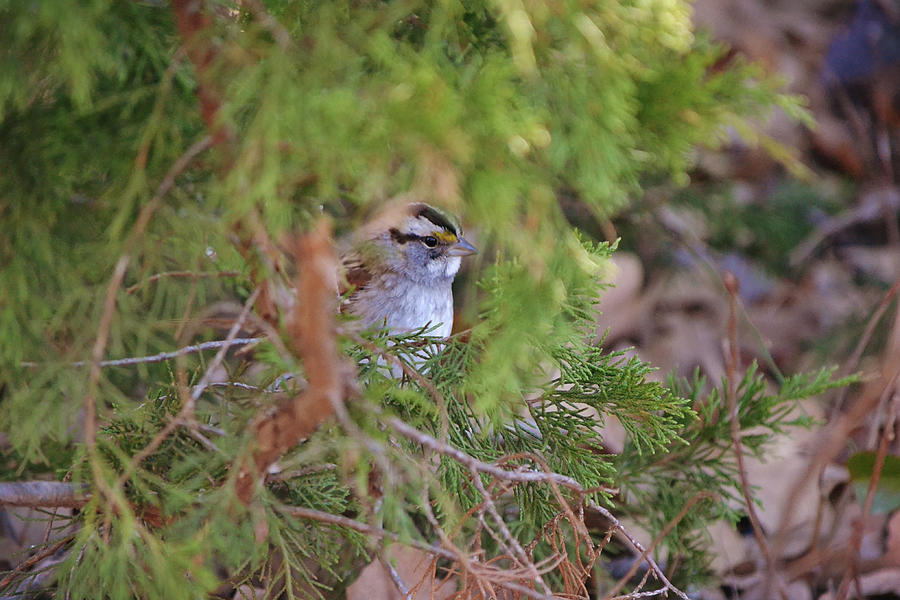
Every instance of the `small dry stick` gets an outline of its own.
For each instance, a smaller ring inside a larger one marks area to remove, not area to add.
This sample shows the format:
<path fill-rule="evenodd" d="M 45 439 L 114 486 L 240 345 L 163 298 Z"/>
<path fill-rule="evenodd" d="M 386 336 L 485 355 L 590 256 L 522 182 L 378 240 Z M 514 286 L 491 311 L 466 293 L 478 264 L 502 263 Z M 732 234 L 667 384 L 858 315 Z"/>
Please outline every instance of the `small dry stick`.
<path fill-rule="evenodd" d="M 728 352 L 726 358 L 726 370 L 727 392 L 731 438 L 735 453 L 736 465 L 744 501 L 755 538 L 766 563 L 767 570 L 770 575 L 767 585 L 773 581 L 775 573 L 775 563 L 757 514 L 751 493 L 745 465 L 741 438 L 740 419 L 737 397 L 737 372 L 739 364 L 739 352 L 737 332 L 737 309 L 739 289 L 739 280 L 732 272 L 728 271 L 723 275 L 723 282 L 729 295 L 728 344 Z M 783 589 L 780 595 L 785 596 Z"/>
<path fill-rule="evenodd" d="M 92 359 L 87 392 L 84 399 L 84 434 L 88 457 L 94 482 L 109 502 L 113 503 L 113 508 L 119 508 L 119 503 L 113 496 L 100 467 L 100 459 L 97 449 L 96 397 L 98 392 L 101 369 L 100 365 L 106 346 L 116 303 L 115 299 L 124 277 L 130 258 L 128 254 L 123 254 L 118 261 L 107 289 L 103 312 L 92 352 Z M 147 206 L 142 213 L 147 212 Z"/>
<path fill-rule="evenodd" d="M 889 307 L 894 298 L 900 290 L 900 277 L 899 275 L 890 288 L 886 291 L 875 310 L 870 317 L 862 334 L 853 352 L 847 362 L 844 368 L 844 375 L 849 375 L 855 371 L 865 349 L 868 345 L 873 335 L 878 324 Z M 844 386 L 839 391 L 832 410 L 832 420 L 839 413 L 846 395 L 848 387 Z"/>
<path fill-rule="evenodd" d="M 470 471 L 473 477 L 473 484 L 484 500 L 484 505 L 491 517 L 507 542 L 513 550 L 512 554 L 516 556 L 523 568 L 527 569 L 535 582 L 547 596 L 552 595 L 550 589 L 541 576 L 537 568 L 529 559 L 527 554 L 518 541 L 508 528 L 499 513 L 492 499 L 490 494 L 485 488 L 481 479 L 480 474 L 475 467 L 470 467 Z"/>
<path fill-rule="evenodd" d="M 788 495 L 782 503 L 782 515 L 773 538 L 773 547 L 782 547 L 788 525 L 788 520 L 791 513 L 790 507 L 796 504 L 802 491 L 814 477 L 819 477 L 826 464 L 835 458 L 845 445 L 850 432 L 870 414 L 879 400 L 880 395 L 866 394 L 865 389 L 858 401 L 853 403 L 846 413 L 841 415 L 833 410 L 829 425 L 819 438 L 811 457 L 809 467 L 793 484 Z M 853 353 L 844 369 L 846 375 L 854 370 L 878 323 L 892 300 L 900 290 L 900 276 L 885 294 L 869 321 Z M 841 403 L 846 392 L 839 392 L 837 402 Z M 884 373 L 881 379 L 889 379 Z"/>

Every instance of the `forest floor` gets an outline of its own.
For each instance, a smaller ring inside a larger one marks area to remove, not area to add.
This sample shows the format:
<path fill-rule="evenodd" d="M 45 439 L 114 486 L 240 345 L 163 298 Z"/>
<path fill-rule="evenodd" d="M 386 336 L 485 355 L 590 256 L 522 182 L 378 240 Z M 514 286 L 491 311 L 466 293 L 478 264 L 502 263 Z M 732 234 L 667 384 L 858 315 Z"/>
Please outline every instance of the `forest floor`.
<path fill-rule="evenodd" d="M 660 378 L 672 371 L 687 377 L 696 369 L 712 381 L 721 381 L 726 369 L 725 348 L 730 300 L 722 276 L 729 271 L 739 279 L 740 348 L 743 367 L 754 361 L 775 382 L 783 375 L 833 365 L 839 374 L 860 373 L 862 382 L 844 391 L 803 404 L 801 410 L 822 424 L 815 429 L 790 431 L 769 452 L 770 460 L 748 464 L 748 480 L 760 502 L 759 519 L 766 547 L 761 553 L 749 523 L 738 530 L 724 526 L 713 531 L 717 569 L 726 585 L 702 591 L 703 598 L 786 598 L 900 597 L 900 483 L 896 415 L 900 393 L 900 317 L 894 299 L 900 284 L 900 242 L 898 172 L 900 161 L 900 8 L 891 2 L 697 0 L 696 23 L 730 48 L 728 60 L 751 60 L 784 77 L 788 92 L 805 95 L 817 127 L 809 128 L 777 113 L 761 128 L 772 141 L 792 149 L 802 168 L 773 159 L 770 152 L 735 139 L 725 149 L 701 154 L 690 186 L 651 188 L 630 212 L 597 227 L 609 239 L 621 237 L 616 284 L 604 297 L 598 335 L 609 329 L 604 346 L 629 350 L 660 369 Z M 783 558 L 774 581 L 766 565 L 766 555 Z M 883 467 L 872 468 L 878 450 L 887 457 Z M 880 480 L 874 493 L 867 493 L 873 475 Z M 848 564 L 857 577 L 846 578 Z"/>

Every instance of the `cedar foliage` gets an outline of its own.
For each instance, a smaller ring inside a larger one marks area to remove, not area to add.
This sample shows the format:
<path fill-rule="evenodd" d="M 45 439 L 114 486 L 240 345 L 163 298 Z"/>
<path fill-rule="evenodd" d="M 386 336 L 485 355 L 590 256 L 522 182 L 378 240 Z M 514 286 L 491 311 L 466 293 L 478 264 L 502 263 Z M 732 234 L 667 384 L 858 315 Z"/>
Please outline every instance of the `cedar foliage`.
<path fill-rule="evenodd" d="M 556 198 L 564 191 L 602 218 L 616 212 L 648 179 L 686 181 L 693 147 L 723 140 L 723 127 L 763 116 L 776 104 L 799 115 L 797 99 L 784 97 L 755 67 L 724 60 L 722 50 L 691 30 L 688 4 L 680 0 L 553 2 L 296 1 L 182 2 L 88 0 L 74 8 L 60 1 L 6 3 L 0 10 L 0 340 L 4 480 L 51 477 L 86 483 L 92 498 L 74 520 L 78 526 L 54 581 L 59 598 L 193 598 L 251 581 L 272 595 L 334 597 L 387 542 L 435 544 L 441 528 L 459 548 L 505 558 L 484 578 L 533 586 L 533 576 L 515 574 L 514 546 L 487 513 L 481 485 L 492 491 L 498 514 L 536 562 L 569 548 L 564 565 L 588 564 L 582 571 L 546 571 L 547 589 L 578 594 L 605 545 L 603 528 L 584 536 L 577 522 L 594 502 L 659 530 L 701 489 L 734 499 L 741 495 L 728 452 L 728 421 L 695 417 L 723 414 L 723 394 L 703 387 L 648 382 L 650 366 L 588 344 L 592 313 L 611 247 L 585 241 L 565 221 Z M 472 329 L 438 350 L 418 336 L 342 336 L 342 351 L 357 364 L 358 396 L 347 404 L 347 420 L 329 421 L 277 462 L 280 470 L 244 504 L 235 497 L 236 468 L 254 451 L 253 423 L 284 396 L 300 392 L 303 369 L 272 298 L 261 294 L 254 310 L 276 326 L 249 354 L 228 354 L 226 380 L 206 389 L 190 413 L 153 448 L 147 447 L 184 407 L 184 393 L 205 376 L 215 351 L 91 371 L 92 353 L 102 332 L 103 359 L 146 356 L 223 337 L 251 293 L 289 286 L 293 267 L 281 248 L 285 240 L 329 214 L 340 235 L 357 226 L 373 207 L 397 195 L 444 205 L 476 231 L 482 251 L 457 293 Z M 790 401 L 834 386 L 827 373 L 792 379 L 773 396 L 751 372 L 740 386 L 741 427 L 759 433 L 754 450 L 787 424 Z M 705 572 L 701 527 L 712 519 L 737 516 L 731 504 L 702 502 L 664 541 L 679 568 L 675 583 L 695 582 Z M 585 491 L 496 479 L 391 428 L 395 418 L 482 462 L 572 477 Z M 624 453 L 610 457 L 590 414 L 620 419 L 630 436 Z M 397 538 L 375 536 L 291 511 L 307 508 L 382 528 Z M 408 360 L 424 353 L 417 377 L 392 377 L 384 362 Z M 96 402 L 96 433 L 84 427 L 86 397 Z"/>

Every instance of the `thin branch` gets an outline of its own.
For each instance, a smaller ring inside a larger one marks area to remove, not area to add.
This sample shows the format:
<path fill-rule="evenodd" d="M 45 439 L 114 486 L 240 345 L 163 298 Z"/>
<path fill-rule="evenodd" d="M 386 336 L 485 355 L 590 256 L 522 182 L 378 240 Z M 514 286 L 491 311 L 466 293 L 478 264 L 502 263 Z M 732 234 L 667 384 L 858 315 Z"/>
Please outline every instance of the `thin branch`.
<path fill-rule="evenodd" d="M 405 599 L 409 600 L 411 596 L 410 590 L 403 580 L 399 573 L 383 552 L 379 552 L 378 560 L 388 572 L 395 586 L 399 592 Z"/>
<path fill-rule="evenodd" d="M 797 480 L 793 482 L 789 492 L 781 504 L 781 518 L 773 536 L 773 546 L 780 549 L 784 543 L 790 518 L 793 512 L 790 508 L 797 503 L 804 488 L 816 477 L 820 476 L 825 465 L 835 458 L 844 447 L 851 432 L 871 414 L 883 395 L 883 390 L 889 386 L 891 380 L 897 376 L 898 370 L 895 357 L 890 355 L 882 360 L 882 367 L 879 376 L 865 385 L 858 398 L 848 409 L 846 413 L 840 414 L 833 412 L 828 426 L 817 439 L 816 447 L 812 449 L 809 466 Z M 843 372 L 848 373 L 854 370 L 877 325 L 883 314 L 900 289 L 900 278 L 899 276 L 890 289 L 886 292 L 869 321 Z M 841 391 L 837 401 L 842 402 L 845 392 Z"/>
<path fill-rule="evenodd" d="M 875 310 L 870 317 L 858 342 L 843 369 L 845 377 L 849 375 L 855 371 L 865 349 L 868 345 L 879 323 L 900 289 L 900 277 L 899 275 L 892 285 L 884 294 Z M 839 391 L 832 410 L 832 419 L 839 413 L 848 390 L 848 386 L 843 386 Z"/>
<path fill-rule="evenodd" d="M 100 361 L 99 366 L 103 368 L 161 362 L 201 351 L 226 347 L 255 344 L 266 340 L 266 337 L 253 337 L 249 338 L 237 338 L 230 340 L 220 340 L 204 342 L 199 344 L 184 347 L 174 351 L 164 352 L 149 356 L 133 357 Z M 21 362 L 22 367 L 38 367 L 41 363 L 33 362 Z M 78 361 L 70 364 L 75 367 L 81 367 L 91 363 L 87 361 Z"/>
<path fill-rule="evenodd" d="M 540 483 L 550 481 L 579 493 L 584 493 L 588 491 L 573 478 L 553 472 L 549 473 L 528 469 L 506 470 L 494 464 L 481 461 L 460 450 L 439 441 L 433 437 L 409 425 L 397 417 L 388 417 L 385 422 L 400 434 L 434 451 L 450 457 L 472 470 L 491 475 L 502 480 L 517 482 L 533 482 Z"/>
<path fill-rule="evenodd" d="M 104 303 L 104 308 L 94 345 L 92 351 L 92 359 L 87 390 L 84 400 L 84 433 L 86 448 L 94 483 L 108 500 L 113 504 L 113 508 L 119 507 L 119 502 L 112 495 L 100 466 L 100 459 L 97 449 L 97 417 L 96 402 L 101 371 L 100 363 L 105 351 L 116 303 L 116 296 L 124 278 L 130 259 L 129 254 L 123 254 L 118 261 L 108 287 Z M 149 203 L 142 211 L 142 215 L 152 211 Z"/>
<path fill-rule="evenodd" d="M 544 581 L 537 568 L 529 558 L 519 542 L 512 534 L 504 521 L 500 515 L 489 493 L 484 487 L 480 474 L 474 466 L 470 466 L 470 471 L 473 477 L 473 484 L 478 492 L 482 495 L 485 507 L 508 544 L 510 545 L 513 551 L 511 554 L 515 555 L 520 562 L 521 560 L 521 566 L 530 571 L 530 575 L 533 579 L 542 589 L 545 594 L 552 595 L 550 589 Z"/>
<path fill-rule="evenodd" d="M 443 548 L 415 540 L 403 540 L 399 535 L 379 527 L 371 525 L 346 517 L 308 508 L 283 505 L 279 509 L 293 517 L 313 520 L 350 529 L 362 533 L 376 541 L 385 539 L 411 546 L 433 555 L 450 560 L 457 560 L 458 556 L 454 553 Z"/>
<path fill-rule="evenodd" d="M 724 273 L 722 280 L 729 295 L 728 350 L 726 357 L 726 377 L 731 439 L 735 454 L 736 468 L 745 505 L 755 538 L 766 563 L 767 571 L 770 575 L 767 586 L 773 581 L 775 574 L 775 563 L 756 511 L 745 466 L 741 435 L 740 417 L 737 396 L 737 372 L 739 364 L 739 352 L 737 332 L 737 310 L 739 287 L 739 281 L 733 273 L 729 271 Z M 784 590 L 780 590 L 783 598 L 785 596 Z"/>
<path fill-rule="evenodd" d="M 281 49 L 288 49 L 292 44 L 292 39 L 289 32 L 269 13 L 264 5 L 258 0 L 242 0 L 241 4 L 249 9 L 255 18 L 273 37 Z"/>

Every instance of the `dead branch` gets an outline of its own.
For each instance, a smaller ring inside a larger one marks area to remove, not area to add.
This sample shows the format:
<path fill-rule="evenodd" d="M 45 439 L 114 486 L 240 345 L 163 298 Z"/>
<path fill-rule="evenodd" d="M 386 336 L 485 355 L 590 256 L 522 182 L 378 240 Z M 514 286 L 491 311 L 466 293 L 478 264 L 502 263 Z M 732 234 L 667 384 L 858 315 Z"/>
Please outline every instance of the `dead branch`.
<path fill-rule="evenodd" d="M 717 496 L 711 492 L 705 491 L 701 491 L 689 499 L 679 512 L 657 535 L 649 546 L 641 552 L 640 556 L 638 556 L 627 573 L 621 578 L 617 584 L 608 594 L 610 596 L 619 592 L 637 571 L 649 555 L 687 514 L 694 505 L 703 500 L 716 498 Z M 632 597 L 632 595 L 628 595 L 624 597 Z"/>
<path fill-rule="evenodd" d="M 299 298 L 287 320 L 287 327 L 294 349 L 303 361 L 308 380 L 307 388 L 291 402 L 282 406 L 275 414 L 258 421 L 255 427 L 256 448 L 252 463 L 243 465 L 236 481 L 237 496 L 245 503 L 249 502 L 258 477 L 265 473 L 274 461 L 316 430 L 326 420 L 334 414 L 336 406 L 343 401 L 353 387 L 352 368 L 341 355 L 337 346 L 335 321 L 338 262 L 332 243 L 329 223 L 323 219 L 314 231 L 299 237 L 295 245 L 294 252 L 298 271 L 296 289 Z"/>

